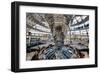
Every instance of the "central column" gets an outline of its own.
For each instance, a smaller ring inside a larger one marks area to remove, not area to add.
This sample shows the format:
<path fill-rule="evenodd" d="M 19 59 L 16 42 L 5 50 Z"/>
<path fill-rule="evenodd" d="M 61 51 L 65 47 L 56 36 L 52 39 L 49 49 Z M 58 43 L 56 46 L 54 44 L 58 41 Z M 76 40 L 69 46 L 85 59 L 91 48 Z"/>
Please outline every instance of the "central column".
<path fill-rule="evenodd" d="M 64 39 L 65 37 L 64 32 L 67 27 L 65 29 L 65 17 L 62 15 L 57 15 L 59 14 L 53 16 L 54 18 L 53 33 L 52 31 L 53 36 L 56 49 L 60 50 L 64 44 Z"/>
<path fill-rule="evenodd" d="M 68 19 L 68 17 L 63 16 L 65 15 L 59 14 L 48 14 L 46 15 L 45 16 L 45 17 L 48 23 L 51 30 L 51 31 L 54 41 L 56 47 L 60 47 L 64 45 L 64 39 L 67 32 L 69 21 L 67 21 Z"/>
<path fill-rule="evenodd" d="M 50 49 L 48 49 L 46 53 L 49 53 L 45 55 L 50 57 L 50 58 L 54 55 L 56 59 L 68 58 L 64 56 L 67 56 L 67 52 L 70 53 L 66 50 L 68 49 L 64 46 L 64 40 L 67 33 L 68 26 L 69 22 L 69 16 L 67 16 L 60 14 L 48 14 L 46 15 L 45 16 L 45 17 L 48 23 L 51 30 L 52 35 L 54 40 L 55 45 Z"/>

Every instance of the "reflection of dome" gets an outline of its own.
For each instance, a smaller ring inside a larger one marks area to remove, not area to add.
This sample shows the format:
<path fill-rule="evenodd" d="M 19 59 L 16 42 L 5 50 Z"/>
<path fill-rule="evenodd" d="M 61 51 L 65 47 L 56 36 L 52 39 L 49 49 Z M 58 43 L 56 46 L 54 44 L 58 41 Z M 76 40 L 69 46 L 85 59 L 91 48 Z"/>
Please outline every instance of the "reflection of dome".
<path fill-rule="evenodd" d="M 68 59 L 72 57 L 74 52 L 74 49 L 72 49 L 68 47 L 62 46 L 64 47 L 56 48 L 54 46 L 52 47 L 51 47 L 47 49 L 41 54 L 38 56 L 41 56 L 40 59 Z"/>

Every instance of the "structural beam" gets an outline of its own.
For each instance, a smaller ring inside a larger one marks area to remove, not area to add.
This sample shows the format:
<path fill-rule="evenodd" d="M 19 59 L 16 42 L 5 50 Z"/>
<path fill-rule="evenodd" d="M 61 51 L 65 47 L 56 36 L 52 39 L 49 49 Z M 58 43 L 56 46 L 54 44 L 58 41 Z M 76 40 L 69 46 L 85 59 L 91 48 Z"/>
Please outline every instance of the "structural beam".
<path fill-rule="evenodd" d="M 73 24 L 70 26 L 74 26 L 84 23 L 89 20 L 89 16 L 86 17 L 86 18 L 81 21 L 76 23 L 77 24 Z"/>

